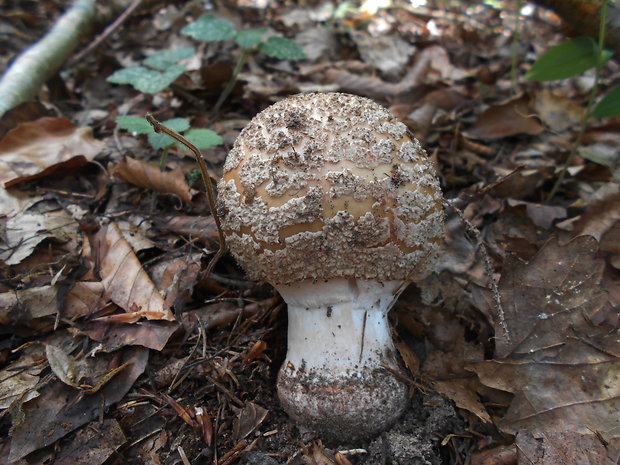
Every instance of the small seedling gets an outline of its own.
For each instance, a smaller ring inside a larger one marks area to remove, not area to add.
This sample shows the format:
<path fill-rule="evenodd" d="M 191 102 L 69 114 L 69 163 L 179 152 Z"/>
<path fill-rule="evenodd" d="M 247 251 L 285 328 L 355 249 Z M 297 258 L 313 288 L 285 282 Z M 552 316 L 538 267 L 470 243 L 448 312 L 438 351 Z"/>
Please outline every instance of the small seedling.
<path fill-rule="evenodd" d="M 564 79 L 576 76 L 594 68 L 594 83 L 590 92 L 581 126 L 574 145 L 548 197 L 550 201 L 561 184 L 574 157 L 578 153 L 582 156 L 594 162 L 607 165 L 614 171 L 614 175 L 619 171 L 615 169 L 616 160 L 606 159 L 606 163 L 601 163 L 601 157 L 580 149 L 582 139 L 590 119 L 614 116 L 620 115 L 620 86 L 613 87 L 595 106 L 601 71 L 603 66 L 611 57 L 614 53 L 604 48 L 604 42 L 607 19 L 607 2 L 602 2 L 598 41 L 589 36 L 583 36 L 567 40 L 545 52 L 534 64 L 526 76 L 529 80 L 540 81 L 551 81 Z"/>
<path fill-rule="evenodd" d="M 183 145 L 165 133 L 157 133 L 145 118 L 134 116 L 120 116 L 115 120 L 119 127 L 130 132 L 137 134 L 147 135 L 149 143 L 155 150 L 164 149 L 160 162 L 160 168 L 162 169 L 166 166 L 168 152 L 171 147 L 176 146 L 180 148 L 184 147 Z M 218 134 L 211 130 L 207 129 L 191 129 L 188 121 L 182 118 L 174 118 L 160 123 L 173 131 L 183 134 L 184 138 L 195 146 L 200 149 L 205 149 L 222 144 L 222 139 Z"/>
<path fill-rule="evenodd" d="M 235 31 L 234 26 L 230 21 L 207 14 L 184 27 L 181 33 L 194 39 L 209 42 L 216 42 L 234 39 L 243 51 L 237 62 L 231 78 L 222 92 L 213 109 L 213 114 L 217 114 L 221 106 L 231 92 L 244 65 L 251 53 L 258 51 L 270 57 L 282 60 L 293 60 L 305 58 L 303 50 L 294 42 L 286 38 L 273 36 L 265 40 L 263 38 L 268 28 L 257 28 L 240 31 Z"/>
<path fill-rule="evenodd" d="M 179 49 L 163 50 L 147 58 L 143 62 L 144 66 L 126 67 L 115 72 L 107 78 L 107 81 L 114 84 L 126 84 L 130 85 L 140 92 L 153 94 L 161 91 L 169 86 L 181 75 L 186 71 L 185 65 L 178 63 L 181 61 L 191 57 L 196 53 L 193 47 L 184 47 Z"/>

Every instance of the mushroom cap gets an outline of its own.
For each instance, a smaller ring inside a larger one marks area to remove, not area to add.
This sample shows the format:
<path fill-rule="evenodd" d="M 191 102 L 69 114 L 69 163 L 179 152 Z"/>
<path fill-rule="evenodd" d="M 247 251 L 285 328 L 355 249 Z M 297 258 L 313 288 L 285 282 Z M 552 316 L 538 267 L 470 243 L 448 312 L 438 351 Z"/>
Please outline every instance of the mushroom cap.
<path fill-rule="evenodd" d="M 375 280 L 416 280 L 428 274 L 437 259 L 437 249 L 443 237 L 444 216 L 441 190 L 433 167 L 419 141 L 408 134 L 406 127 L 383 107 L 369 99 L 344 93 L 308 93 L 287 98 L 258 113 L 239 135 L 224 164 L 224 175 L 218 185 L 218 210 L 228 245 L 233 255 L 251 278 L 265 280 L 273 284 L 288 284 L 306 279 L 319 280 L 342 277 Z"/>

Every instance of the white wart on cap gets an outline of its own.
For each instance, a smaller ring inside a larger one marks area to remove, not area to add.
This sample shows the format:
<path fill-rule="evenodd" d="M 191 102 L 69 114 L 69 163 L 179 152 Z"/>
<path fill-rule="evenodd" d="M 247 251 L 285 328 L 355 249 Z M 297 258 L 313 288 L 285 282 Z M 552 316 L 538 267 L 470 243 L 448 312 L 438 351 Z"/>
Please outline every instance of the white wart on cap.
<path fill-rule="evenodd" d="M 356 440 L 379 433 L 395 421 L 407 405 L 406 386 L 385 369 L 399 370 L 386 316 L 402 283 L 422 278 L 432 270 L 443 235 L 442 195 L 433 167 L 418 141 L 407 134 L 406 128 L 383 107 L 366 98 L 340 93 L 313 93 L 294 96 L 274 104 L 257 115 L 240 134 L 224 165 L 224 175 L 218 186 L 218 209 L 230 251 L 251 278 L 269 281 L 279 290 L 289 307 L 288 354 L 278 378 L 278 393 L 284 409 L 301 425 L 318 431 L 326 440 Z"/>

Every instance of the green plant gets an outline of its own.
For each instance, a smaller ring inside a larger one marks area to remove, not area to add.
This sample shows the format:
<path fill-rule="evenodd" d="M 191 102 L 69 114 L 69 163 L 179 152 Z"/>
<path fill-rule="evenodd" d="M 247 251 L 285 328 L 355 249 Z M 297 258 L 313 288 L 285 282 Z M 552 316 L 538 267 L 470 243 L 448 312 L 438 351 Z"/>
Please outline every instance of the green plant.
<path fill-rule="evenodd" d="M 233 39 L 241 48 L 242 52 L 233 71 L 232 76 L 216 102 L 212 114 L 217 114 L 221 106 L 232 90 L 242 69 L 251 53 L 258 51 L 270 57 L 282 60 L 290 60 L 301 59 L 305 57 L 303 50 L 294 42 L 286 38 L 273 36 L 263 40 L 268 28 L 257 28 L 239 31 L 235 31 L 234 26 L 230 21 L 207 14 L 190 23 L 182 29 L 181 33 L 194 39 L 209 42 L 215 42 Z"/>
<path fill-rule="evenodd" d="M 161 91 L 169 86 L 182 74 L 186 71 L 185 65 L 178 63 L 194 55 L 195 51 L 193 47 L 183 47 L 178 49 L 162 50 L 147 58 L 143 62 L 143 66 L 128 67 L 118 70 L 107 78 L 108 82 L 116 84 L 127 84 L 132 86 L 140 92 L 153 94 Z"/>
<path fill-rule="evenodd" d="M 145 118 L 134 116 L 120 116 L 115 120 L 120 128 L 136 134 L 147 135 L 150 144 L 155 150 L 164 149 L 160 162 L 160 168 L 163 169 L 166 163 L 169 150 L 173 145 L 184 149 L 183 145 L 168 135 L 163 133 L 157 133 Z M 222 144 L 222 140 L 220 136 L 212 130 L 206 129 L 191 129 L 188 121 L 182 118 L 174 118 L 160 123 L 174 131 L 183 134 L 184 138 L 195 146 L 200 149 L 210 148 L 214 146 Z"/>
<path fill-rule="evenodd" d="M 601 71 L 603 66 L 614 53 L 604 48 L 604 42 L 607 19 L 607 2 L 603 2 L 601 9 L 598 41 L 589 36 L 583 36 L 567 40 L 548 50 L 538 58 L 526 76 L 529 80 L 540 81 L 549 81 L 565 79 L 579 75 L 590 69 L 594 69 L 594 83 L 590 92 L 579 132 L 572 149 L 549 195 L 547 201 L 551 200 L 564 179 L 568 168 L 577 153 L 597 163 L 601 163 L 600 157 L 589 156 L 587 151 L 580 150 L 581 142 L 590 119 L 620 115 L 620 86 L 614 87 L 595 104 L 598 90 Z M 611 163 L 607 166 L 613 167 Z"/>

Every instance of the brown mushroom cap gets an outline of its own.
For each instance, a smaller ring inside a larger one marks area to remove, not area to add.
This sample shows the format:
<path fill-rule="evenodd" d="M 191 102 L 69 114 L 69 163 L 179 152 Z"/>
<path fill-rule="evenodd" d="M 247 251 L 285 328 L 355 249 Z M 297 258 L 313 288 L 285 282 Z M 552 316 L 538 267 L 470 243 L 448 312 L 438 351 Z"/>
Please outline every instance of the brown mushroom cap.
<path fill-rule="evenodd" d="M 442 194 L 432 165 L 418 141 L 407 133 L 406 127 L 380 105 L 366 98 L 340 93 L 310 93 L 286 98 L 256 115 L 240 134 L 225 163 L 223 177 L 218 186 L 218 208 L 230 250 L 251 278 L 265 280 L 273 284 L 287 284 L 307 279 L 355 278 L 373 280 L 396 280 L 420 278 L 429 272 L 436 259 L 436 250 L 443 235 Z"/>

